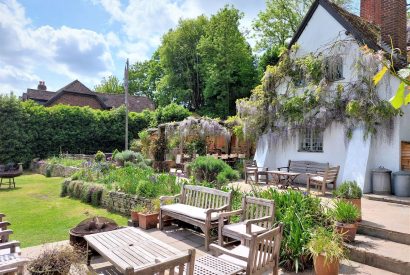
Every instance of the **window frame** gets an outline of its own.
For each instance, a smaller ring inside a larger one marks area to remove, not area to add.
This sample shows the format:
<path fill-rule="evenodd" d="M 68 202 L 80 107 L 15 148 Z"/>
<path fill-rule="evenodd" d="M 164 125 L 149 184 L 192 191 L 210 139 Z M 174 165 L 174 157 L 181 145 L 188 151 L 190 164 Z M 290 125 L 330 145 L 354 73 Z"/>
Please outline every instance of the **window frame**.
<path fill-rule="evenodd" d="M 324 75 L 326 79 L 330 82 L 332 82 L 345 79 L 344 78 L 344 61 L 342 55 L 337 55 L 339 56 L 331 56 L 325 57 L 324 62 Z M 329 66 L 331 64 L 336 68 L 332 68 L 332 72 L 333 70 L 337 73 L 335 74 L 330 74 L 331 69 L 330 71 Z M 337 61 L 332 61 L 335 60 Z"/>
<path fill-rule="evenodd" d="M 304 128 L 299 131 L 299 145 L 298 152 L 319 153 L 323 153 L 323 147 L 324 133 L 323 129 L 318 128 L 314 128 L 306 127 L 308 128 Z"/>

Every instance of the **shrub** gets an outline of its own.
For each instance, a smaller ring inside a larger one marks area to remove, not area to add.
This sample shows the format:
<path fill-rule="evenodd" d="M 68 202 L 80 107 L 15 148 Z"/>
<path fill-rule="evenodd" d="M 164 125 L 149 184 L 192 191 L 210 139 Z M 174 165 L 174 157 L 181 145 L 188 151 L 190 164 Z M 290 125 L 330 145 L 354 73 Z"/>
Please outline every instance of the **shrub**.
<path fill-rule="evenodd" d="M 360 215 L 359 209 L 354 205 L 349 202 L 348 202 L 341 200 L 336 200 L 334 204 L 334 208 L 329 210 L 331 217 L 335 219 L 335 221 L 342 223 L 352 224 L 356 222 Z"/>
<path fill-rule="evenodd" d="M 130 150 L 134 151 L 135 152 L 141 152 L 142 150 L 142 143 L 140 139 L 133 139 L 131 142 L 130 146 Z"/>
<path fill-rule="evenodd" d="M 138 135 L 140 139 L 141 143 L 141 153 L 145 156 L 143 157 L 149 158 L 150 147 L 151 141 L 150 136 L 147 130 L 145 130 L 140 132 L 139 131 Z"/>
<path fill-rule="evenodd" d="M 338 198 L 349 199 L 360 199 L 362 196 L 362 191 L 360 187 L 358 186 L 356 181 L 345 181 L 339 185 L 333 192 L 333 196 Z"/>
<path fill-rule="evenodd" d="M 200 156 L 195 159 L 189 166 L 195 178 L 200 181 L 204 181 L 209 182 L 215 184 L 221 185 L 225 184 L 228 180 L 234 180 L 239 178 L 238 172 L 234 170 L 227 164 L 224 161 L 207 156 Z"/>
<path fill-rule="evenodd" d="M 157 108 L 156 112 L 156 116 L 157 122 L 158 124 L 175 121 L 181 121 L 190 116 L 192 114 L 189 110 L 182 106 L 173 103 L 170 104 L 164 107 L 161 107 Z"/>
<path fill-rule="evenodd" d="M 150 145 L 150 152 L 152 156 L 153 156 L 155 161 L 164 161 L 167 148 L 166 140 L 164 136 L 165 135 L 160 135 L 157 139 L 153 140 Z"/>
<path fill-rule="evenodd" d="M 106 160 L 106 156 L 105 155 L 102 151 L 98 151 L 95 155 L 95 158 L 94 158 L 96 162 L 101 162 Z"/>
<path fill-rule="evenodd" d="M 256 194 L 257 196 L 275 201 L 275 213 L 276 221 L 284 223 L 284 230 L 280 256 L 280 263 L 287 271 L 301 271 L 312 265 L 312 260 L 309 254 L 308 248 L 308 244 L 311 238 L 310 231 L 317 226 L 324 226 L 328 224 L 324 211 L 320 203 L 320 199 L 309 195 L 305 195 L 299 192 L 291 190 L 280 192 L 271 188 Z"/>
<path fill-rule="evenodd" d="M 112 159 L 115 160 L 115 156 L 120 152 L 118 151 L 120 150 L 116 149 L 112 152 Z"/>
<path fill-rule="evenodd" d="M 66 180 L 62 182 L 62 186 L 60 194 L 61 197 L 66 197 L 68 194 L 68 189 L 69 181 Z"/>
<path fill-rule="evenodd" d="M 48 164 L 46 167 L 45 176 L 47 177 L 51 177 L 52 175 L 52 173 L 54 166 L 53 164 Z"/>

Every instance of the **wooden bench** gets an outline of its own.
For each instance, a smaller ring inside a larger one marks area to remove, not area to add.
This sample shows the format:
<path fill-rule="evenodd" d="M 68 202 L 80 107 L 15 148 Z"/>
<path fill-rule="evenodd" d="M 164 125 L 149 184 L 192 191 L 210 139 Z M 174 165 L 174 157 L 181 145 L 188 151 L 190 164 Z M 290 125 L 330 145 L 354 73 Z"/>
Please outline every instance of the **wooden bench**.
<path fill-rule="evenodd" d="M 311 161 L 297 161 L 289 160 L 288 162 L 288 166 L 276 168 L 280 171 L 286 170 L 288 172 L 295 172 L 303 174 L 303 175 L 297 177 L 296 182 L 299 183 L 306 183 L 307 178 L 309 174 L 315 174 L 324 173 L 329 167 L 329 163 L 322 163 Z"/>
<path fill-rule="evenodd" d="M 218 222 L 220 213 L 231 210 L 231 206 L 232 196 L 231 192 L 225 192 L 207 187 L 188 185 L 183 185 L 181 194 L 174 196 L 164 196 L 160 197 L 161 204 L 159 216 L 159 229 L 163 231 L 164 217 L 166 216 L 191 224 L 200 228 L 205 233 L 205 247 L 208 251 L 211 239 L 210 234 L 211 229 L 218 228 Z M 172 200 L 175 202 L 172 204 L 165 204 L 165 202 Z"/>

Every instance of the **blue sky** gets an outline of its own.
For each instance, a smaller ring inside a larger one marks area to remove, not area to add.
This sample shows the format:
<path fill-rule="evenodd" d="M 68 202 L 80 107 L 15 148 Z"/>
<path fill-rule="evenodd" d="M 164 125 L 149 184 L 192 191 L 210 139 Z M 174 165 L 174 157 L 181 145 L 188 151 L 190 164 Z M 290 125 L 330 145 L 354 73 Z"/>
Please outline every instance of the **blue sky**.
<path fill-rule="evenodd" d="M 44 80 L 49 90 L 57 90 L 77 78 L 92 89 L 103 77 L 112 74 L 122 78 L 125 59 L 129 58 L 131 63 L 149 58 L 160 42 L 161 36 L 169 29 L 175 27 L 180 18 L 191 18 L 203 14 L 210 16 L 226 4 L 232 4 L 246 14 L 240 25 L 243 31 L 250 30 L 252 21 L 265 6 L 265 0 L 101 0 L 0 0 L 0 93 L 6 94 L 12 91 L 19 96 L 28 88 L 35 88 L 40 80 Z M 248 41 L 253 44 L 251 37 Z"/>

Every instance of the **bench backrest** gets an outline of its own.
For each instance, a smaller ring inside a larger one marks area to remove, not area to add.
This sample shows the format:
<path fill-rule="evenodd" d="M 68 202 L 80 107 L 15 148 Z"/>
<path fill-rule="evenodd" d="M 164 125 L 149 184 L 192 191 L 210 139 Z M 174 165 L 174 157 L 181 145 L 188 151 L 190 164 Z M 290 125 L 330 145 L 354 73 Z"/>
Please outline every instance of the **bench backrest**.
<path fill-rule="evenodd" d="M 329 168 L 329 163 L 322 163 L 310 161 L 295 161 L 289 160 L 289 171 L 293 172 L 304 173 L 308 173 L 317 174 L 318 172 L 322 172 L 327 171 L 325 170 Z"/>
<path fill-rule="evenodd" d="M 162 275 L 166 274 L 183 275 L 194 275 L 195 253 L 195 249 L 190 249 L 186 252 L 185 252 L 180 256 L 172 257 L 159 261 L 152 265 L 139 270 L 133 273 L 135 275 L 140 275 L 155 274 Z"/>
<path fill-rule="evenodd" d="M 183 185 L 180 203 L 206 209 L 213 208 L 217 208 L 221 207 L 225 205 L 229 205 L 229 211 L 231 204 L 231 199 L 232 195 L 231 192 L 226 192 L 211 188 L 201 186 L 187 185 Z"/>
<path fill-rule="evenodd" d="M 242 209 L 244 210 L 241 219 L 241 221 L 252 219 L 256 219 L 261 218 L 269 216 L 273 218 L 269 221 L 264 221 L 257 224 L 260 226 L 266 228 L 271 228 L 272 224 L 274 221 L 275 208 L 275 204 L 273 200 L 270 200 L 259 198 L 248 196 L 242 196 Z"/>

